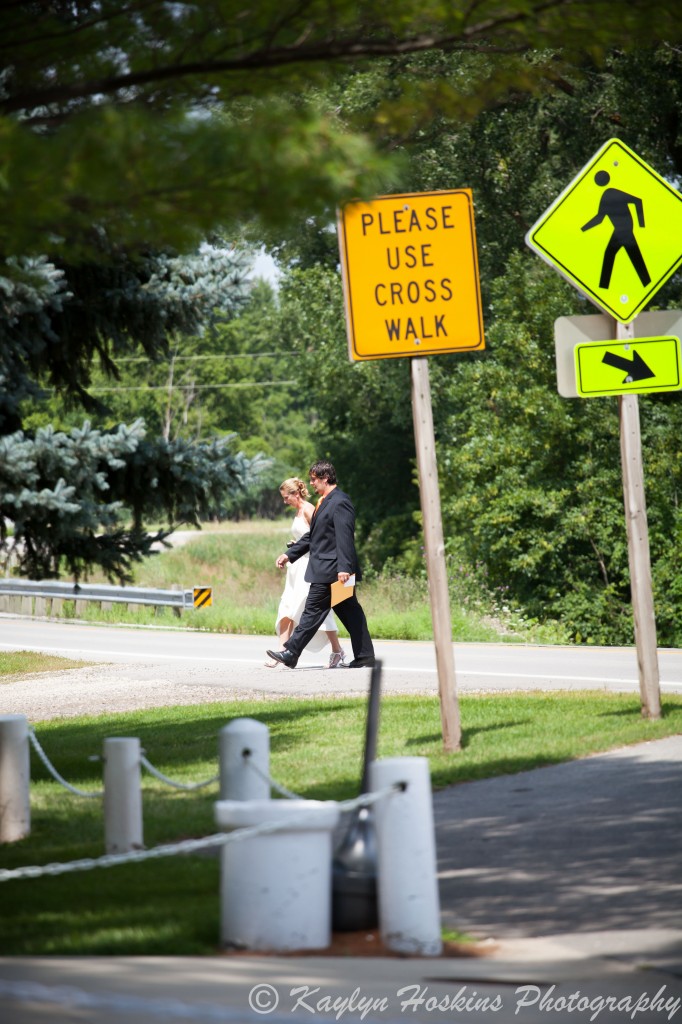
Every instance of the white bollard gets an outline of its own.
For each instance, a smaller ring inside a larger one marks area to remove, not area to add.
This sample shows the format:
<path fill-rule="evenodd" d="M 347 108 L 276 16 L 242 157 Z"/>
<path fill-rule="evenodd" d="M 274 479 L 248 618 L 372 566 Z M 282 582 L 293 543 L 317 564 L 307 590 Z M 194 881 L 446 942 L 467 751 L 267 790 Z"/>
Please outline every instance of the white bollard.
<path fill-rule="evenodd" d="M 121 853 L 143 848 L 143 831 L 142 814 L 140 744 L 139 738 L 106 738 L 103 745 L 104 782 L 105 849 L 107 853 Z"/>
<path fill-rule="evenodd" d="M 371 791 L 378 791 L 399 783 L 406 783 L 406 790 L 390 795 L 373 805 L 377 837 L 378 893 L 379 926 L 382 939 L 388 948 L 397 952 L 425 956 L 438 956 L 442 950 L 435 838 L 428 759 L 420 757 L 406 757 L 372 761 L 369 773 Z"/>
<path fill-rule="evenodd" d="M 30 835 L 30 760 L 28 722 L 25 716 L 16 714 L 0 716 L 0 842 L 14 842 Z"/>
<path fill-rule="evenodd" d="M 269 769 L 269 731 L 266 725 L 251 718 L 236 718 L 221 729 L 219 736 L 220 792 L 220 800 L 265 800 L 270 798 Z M 265 779 L 254 769 L 259 769 Z"/>
<path fill-rule="evenodd" d="M 267 800 L 254 801 L 221 801 L 215 804 L 215 822 L 223 832 L 280 821 L 283 827 L 275 832 L 224 843 L 221 853 L 221 942 L 228 946 L 265 951 L 290 951 L 328 948 L 331 941 L 331 885 L 332 833 L 338 823 L 340 812 L 336 803 L 301 800 Z"/>

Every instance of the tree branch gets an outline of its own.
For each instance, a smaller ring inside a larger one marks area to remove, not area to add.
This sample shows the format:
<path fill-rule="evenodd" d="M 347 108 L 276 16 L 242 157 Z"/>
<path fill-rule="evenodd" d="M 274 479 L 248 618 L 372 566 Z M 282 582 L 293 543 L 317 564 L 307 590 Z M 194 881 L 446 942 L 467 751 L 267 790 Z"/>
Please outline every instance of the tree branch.
<path fill-rule="evenodd" d="M 291 28 L 291 23 L 307 7 L 304 2 L 296 12 L 289 12 L 275 25 L 268 41 L 258 49 L 227 59 L 210 58 L 191 62 L 177 62 L 76 82 L 48 85 L 11 94 L 0 101 L 0 112 L 6 114 L 67 103 L 97 95 L 110 96 L 118 92 L 195 77 L 213 77 L 220 74 L 269 70 L 294 64 L 309 64 L 332 60 L 344 61 L 421 52 L 434 49 L 453 50 L 473 50 L 486 53 L 522 53 L 530 48 L 531 43 L 524 39 L 514 43 L 493 43 L 490 38 L 513 27 L 536 21 L 543 13 L 572 5 L 572 0 L 546 0 L 525 11 L 509 11 L 466 27 L 455 33 L 439 35 L 437 31 L 418 34 L 401 39 L 386 34 L 372 36 L 371 31 L 361 36 L 310 40 L 310 24 L 291 45 L 274 46 L 274 39 L 284 27 Z"/>

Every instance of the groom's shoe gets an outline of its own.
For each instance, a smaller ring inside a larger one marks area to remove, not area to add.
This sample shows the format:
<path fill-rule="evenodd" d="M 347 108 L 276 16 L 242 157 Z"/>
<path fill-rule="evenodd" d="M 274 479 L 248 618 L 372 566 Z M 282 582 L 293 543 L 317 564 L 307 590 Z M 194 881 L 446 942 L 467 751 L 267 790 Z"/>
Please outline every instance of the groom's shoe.
<path fill-rule="evenodd" d="M 291 669 L 295 668 L 298 662 L 298 657 L 286 649 L 279 651 L 275 651 L 267 650 L 266 652 L 269 657 Z"/>
<path fill-rule="evenodd" d="M 361 657 L 354 660 L 350 662 L 349 668 L 353 668 L 374 667 L 376 663 L 375 657 L 371 656 L 369 657 Z"/>

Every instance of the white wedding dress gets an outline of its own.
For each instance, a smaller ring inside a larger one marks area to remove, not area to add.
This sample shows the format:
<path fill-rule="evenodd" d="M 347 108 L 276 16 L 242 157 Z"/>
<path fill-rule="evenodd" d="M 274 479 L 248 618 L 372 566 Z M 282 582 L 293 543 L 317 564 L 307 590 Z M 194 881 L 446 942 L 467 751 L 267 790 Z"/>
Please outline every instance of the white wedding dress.
<path fill-rule="evenodd" d="M 294 562 L 286 564 L 286 582 L 277 613 L 275 632 L 279 636 L 281 632 L 280 626 L 282 618 L 291 618 L 296 626 L 300 620 L 310 585 L 304 578 L 309 559 L 307 553 Z M 338 627 L 331 609 L 320 629 L 309 642 L 306 649 L 315 652 L 321 650 L 329 641 L 325 631 L 337 631 Z M 298 515 L 293 519 L 291 539 L 297 542 L 310 528 L 303 515 Z"/>

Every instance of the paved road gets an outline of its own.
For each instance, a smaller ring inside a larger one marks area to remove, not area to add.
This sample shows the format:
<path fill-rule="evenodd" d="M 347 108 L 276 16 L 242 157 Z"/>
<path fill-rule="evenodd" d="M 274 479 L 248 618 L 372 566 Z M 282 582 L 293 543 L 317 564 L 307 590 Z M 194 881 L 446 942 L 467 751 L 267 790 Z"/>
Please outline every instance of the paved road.
<path fill-rule="evenodd" d="M 634 932 L 654 928 L 676 934 L 678 970 L 682 973 L 682 819 L 682 736 L 673 736 L 566 763 L 447 788 L 434 794 L 443 918 L 448 925 L 486 936 L 599 935 L 618 932 L 624 944 Z"/>
<path fill-rule="evenodd" d="M 133 667 L 138 680 L 160 672 L 170 682 L 182 682 L 188 685 L 223 685 L 258 692 L 317 693 L 333 685 L 334 692 L 366 692 L 366 672 L 318 672 L 323 666 L 322 655 L 303 657 L 296 671 L 264 669 L 266 647 L 274 644 L 274 638 L 206 633 L 182 629 L 120 628 L 74 623 L 62 623 L 0 615 L 0 650 L 36 650 L 62 654 L 70 658 Z M 546 646 L 519 644 L 455 644 L 456 685 L 463 690 L 498 689 L 596 689 L 638 691 L 639 682 L 635 649 Z M 384 666 L 384 680 L 386 692 L 436 692 L 438 687 L 434 647 L 431 642 L 378 641 L 375 646 Z M 662 649 L 659 655 L 662 694 L 682 691 L 682 650 Z"/>

